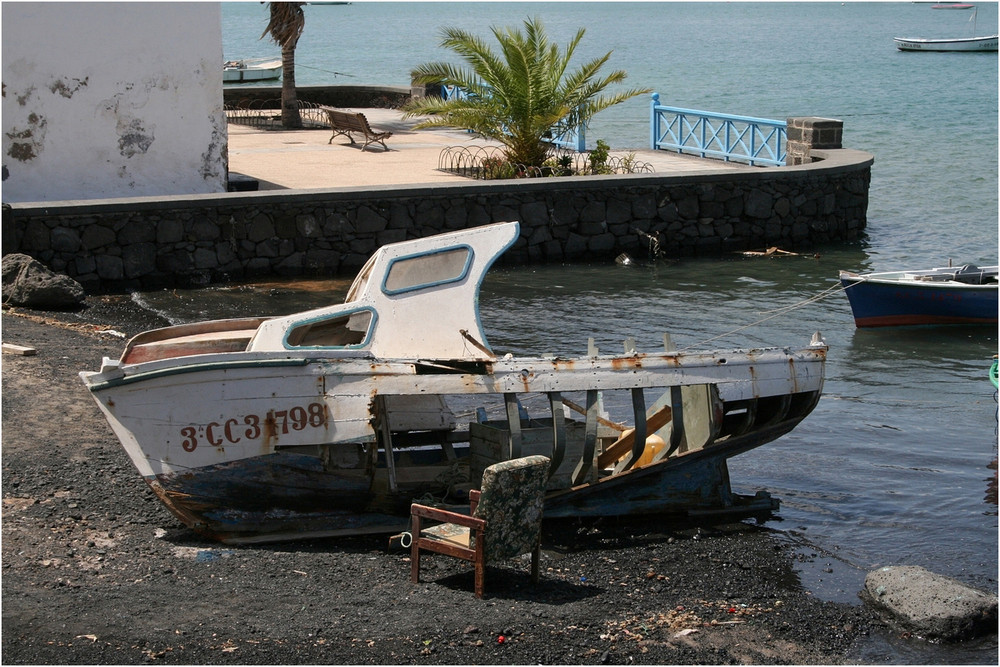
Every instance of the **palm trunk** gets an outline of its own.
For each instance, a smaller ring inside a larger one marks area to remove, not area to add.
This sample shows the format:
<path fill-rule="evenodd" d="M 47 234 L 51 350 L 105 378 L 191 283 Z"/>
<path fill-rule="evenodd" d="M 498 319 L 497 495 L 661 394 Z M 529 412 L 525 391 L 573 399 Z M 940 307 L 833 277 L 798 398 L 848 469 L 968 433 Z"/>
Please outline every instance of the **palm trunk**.
<path fill-rule="evenodd" d="M 281 116 L 282 126 L 287 129 L 302 128 L 302 122 L 298 104 L 295 80 L 295 47 L 282 47 L 282 83 L 281 106 Z"/>

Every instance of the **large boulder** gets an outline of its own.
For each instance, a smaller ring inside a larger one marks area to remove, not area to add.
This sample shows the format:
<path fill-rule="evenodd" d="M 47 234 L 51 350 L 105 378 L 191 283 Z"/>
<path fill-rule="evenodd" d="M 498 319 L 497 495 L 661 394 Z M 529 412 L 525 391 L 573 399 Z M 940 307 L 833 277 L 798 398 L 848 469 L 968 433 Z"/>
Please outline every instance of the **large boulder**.
<path fill-rule="evenodd" d="M 903 626 L 926 638 L 958 640 L 997 632 L 998 615 L 997 596 L 967 586 L 953 579 L 933 573 L 919 566 L 887 566 L 871 572 L 867 576 L 862 597 L 877 607 L 888 612 Z"/>
<path fill-rule="evenodd" d="M 2 260 L 2 298 L 4 304 L 20 306 L 42 310 L 67 310 L 79 308 L 83 303 L 86 295 L 82 286 L 76 281 L 66 275 L 55 273 L 27 254 L 6 254 Z"/>

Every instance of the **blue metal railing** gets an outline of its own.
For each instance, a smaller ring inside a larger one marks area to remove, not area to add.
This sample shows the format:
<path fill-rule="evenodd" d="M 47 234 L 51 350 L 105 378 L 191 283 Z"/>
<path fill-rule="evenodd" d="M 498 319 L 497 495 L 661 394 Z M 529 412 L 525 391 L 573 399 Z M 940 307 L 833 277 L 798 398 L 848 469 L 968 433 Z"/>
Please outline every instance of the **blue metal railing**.
<path fill-rule="evenodd" d="M 656 150 L 667 150 L 732 161 L 741 161 L 753 165 L 784 166 L 786 153 L 786 122 L 664 106 L 660 105 L 658 93 L 653 93 L 651 107 L 651 149 Z"/>
<path fill-rule="evenodd" d="M 557 147 L 578 152 L 586 152 L 586 147 L 585 126 L 578 126 L 573 128 L 569 128 L 563 131 L 552 138 L 546 138 L 545 141 Z"/>
<path fill-rule="evenodd" d="M 467 95 L 463 88 L 453 85 L 445 85 L 441 87 L 441 97 L 446 101 L 453 99 L 464 99 Z"/>
<path fill-rule="evenodd" d="M 579 125 L 578 127 L 566 129 L 553 136 L 544 140 L 555 147 L 580 152 L 585 152 L 586 146 L 585 127 Z M 450 85 L 441 87 L 441 92 L 442 98 L 446 101 L 453 99 L 464 99 L 467 95 L 464 89 L 457 86 Z"/>

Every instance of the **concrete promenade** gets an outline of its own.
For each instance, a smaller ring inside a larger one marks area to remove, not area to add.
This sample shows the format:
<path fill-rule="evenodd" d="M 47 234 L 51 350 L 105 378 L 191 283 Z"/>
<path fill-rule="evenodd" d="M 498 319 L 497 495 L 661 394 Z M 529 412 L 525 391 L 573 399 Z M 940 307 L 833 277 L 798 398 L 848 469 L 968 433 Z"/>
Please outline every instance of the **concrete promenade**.
<path fill-rule="evenodd" d="M 439 157 L 443 149 L 450 147 L 473 147 L 497 144 L 462 131 L 437 129 L 413 130 L 419 119 L 404 119 L 401 112 L 390 109 L 366 108 L 347 110 L 363 112 L 375 131 L 391 131 L 394 135 L 386 140 L 388 153 L 375 143 L 362 152 L 360 143 L 351 145 L 345 136 L 339 135 L 329 144 L 330 129 L 313 129 L 292 131 L 259 129 L 242 125 L 229 124 L 229 170 L 258 180 L 261 190 L 290 189 L 316 189 L 457 182 L 471 182 L 467 178 L 438 170 Z M 656 174 L 683 174 L 724 169 L 755 169 L 745 165 L 651 150 L 612 150 L 612 156 L 633 153 L 638 161 L 649 163 Z"/>

